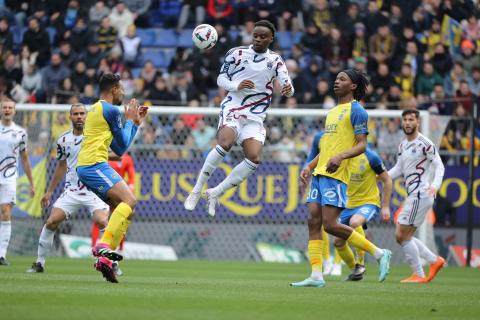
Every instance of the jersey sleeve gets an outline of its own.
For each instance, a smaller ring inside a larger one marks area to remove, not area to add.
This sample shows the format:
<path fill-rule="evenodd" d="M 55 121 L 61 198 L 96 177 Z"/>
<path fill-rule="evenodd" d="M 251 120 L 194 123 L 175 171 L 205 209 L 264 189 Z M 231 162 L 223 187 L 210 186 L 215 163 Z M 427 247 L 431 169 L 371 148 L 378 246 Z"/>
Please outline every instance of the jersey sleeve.
<path fill-rule="evenodd" d="M 366 134 L 368 134 L 368 115 L 366 111 L 361 105 L 361 104 L 356 101 L 354 101 L 353 103 L 352 101 L 351 116 L 351 122 L 354 129 L 355 135 Z"/>
<path fill-rule="evenodd" d="M 217 85 L 228 91 L 238 91 L 238 86 L 241 81 L 237 80 L 236 82 L 233 78 L 234 76 L 245 69 L 244 67 L 240 65 L 241 57 L 242 56 L 238 57 L 238 53 L 241 49 L 234 48 L 229 51 L 226 55 L 219 74 L 217 81 Z"/>
<path fill-rule="evenodd" d="M 445 171 L 445 168 L 442 161 L 440 156 L 437 151 L 435 146 L 431 143 L 426 149 L 426 155 L 428 160 L 430 160 L 435 171 L 432 183 L 436 190 L 440 189 Z"/>
<path fill-rule="evenodd" d="M 280 83 L 282 87 L 287 84 L 290 84 L 292 88 L 290 95 L 287 97 L 290 97 L 294 95 L 294 88 L 290 77 L 289 76 L 288 71 L 286 65 L 279 55 L 277 59 L 275 62 L 276 63 L 275 70 L 275 76 Z"/>
<path fill-rule="evenodd" d="M 365 153 L 366 156 L 369 162 L 370 167 L 372 168 L 377 175 L 379 175 L 386 171 L 386 168 L 382 160 L 379 155 L 375 152 L 369 149 L 367 149 Z"/>
<path fill-rule="evenodd" d="M 22 134 L 21 139 L 19 143 L 19 151 L 25 151 L 27 148 L 28 135 L 26 131 L 22 129 L 21 136 Z"/>
<path fill-rule="evenodd" d="M 128 148 L 132 142 L 138 128 L 133 123 L 131 120 L 126 121 L 123 127 L 121 112 L 117 108 L 107 103 L 103 103 L 103 115 L 109 126 L 111 130 L 113 137 L 112 142 L 110 146 L 113 151 L 118 155 L 123 155 Z"/>
<path fill-rule="evenodd" d="M 57 154 L 56 156 L 57 160 L 66 160 L 67 157 L 64 143 L 63 142 L 65 138 L 63 137 L 65 136 L 62 136 L 57 139 L 57 151 L 56 149 Z"/>
<path fill-rule="evenodd" d="M 304 162 L 304 167 L 310 162 L 319 154 L 320 150 L 319 144 L 320 144 L 321 137 L 322 137 L 324 133 L 322 130 L 315 135 L 313 140 L 311 149 L 309 154 L 307 158 L 305 164 Z"/>

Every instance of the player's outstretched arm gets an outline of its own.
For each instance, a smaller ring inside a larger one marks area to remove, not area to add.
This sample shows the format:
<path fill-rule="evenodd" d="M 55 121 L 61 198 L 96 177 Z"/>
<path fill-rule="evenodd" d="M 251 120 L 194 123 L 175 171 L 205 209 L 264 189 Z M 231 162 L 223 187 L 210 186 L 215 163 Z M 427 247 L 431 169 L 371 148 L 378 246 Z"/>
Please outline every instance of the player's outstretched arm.
<path fill-rule="evenodd" d="M 46 208 L 50 205 L 51 199 L 52 196 L 55 189 L 65 175 L 67 171 L 67 161 L 65 160 L 58 160 L 53 176 L 53 177 L 49 184 L 46 192 L 44 195 L 41 200 L 41 204 L 42 208 Z"/>
<path fill-rule="evenodd" d="M 32 198 L 35 194 L 35 188 L 32 173 L 31 166 L 28 154 L 26 149 L 20 151 L 21 160 L 22 162 L 22 166 L 27 177 L 29 181 L 30 187 L 30 195 Z"/>
<path fill-rule="evenodd" d="M 392 180 L 387 171 L 384 171 L 376 177 L 383 183 L 381 210 L 381 214 L 382 218 L 385 222 L 389 222 L 391 214 L 390 213 L 390 201 L 392 193 L 393 188 L 393 184 Z"/>

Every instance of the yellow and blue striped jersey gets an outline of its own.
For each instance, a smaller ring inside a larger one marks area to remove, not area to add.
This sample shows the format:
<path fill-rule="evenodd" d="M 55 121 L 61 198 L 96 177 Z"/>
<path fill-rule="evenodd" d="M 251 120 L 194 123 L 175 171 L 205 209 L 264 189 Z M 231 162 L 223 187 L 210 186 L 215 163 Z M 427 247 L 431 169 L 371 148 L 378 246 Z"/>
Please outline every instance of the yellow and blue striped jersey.
<path fill-rule="evenodd" d="M 314 171 L 313 175 L 320 175 L 333 178 L 342 182 L 348 185 L 350 176 L 349 169 L 349 164 L 351 159 L 344 159 L 337 171 L 329 174 L 326 170 L 327 163 L 333 157 L 352 148 L 357 142 L 355 136 L 361 134 L 368 134 L 368 115 L 362 105 L 357 101 L 353 100 L 352 102 L 338 105 L 328 112 L 326 119 L 324 133 L 320 142 L 320 146 L 321 152 L 317 166 Z"/>
<path fill-rule="evenodd" d="M 122 115 L 117 107 L 103 100 L 100 100 L 92 105 L 87 115 L 83 134 L 84 136 L 80 152 L 78 158 L 77 166 L 85 166 L 108 161 L 108 153 L 110 147 L 120 157 L 129 147 L 137 131 L 137 126 L 135 126 L 131 120 L 126 121 L 124 126 L 122 120 Z"/>
<path fill-rule="evenodd" d="M 386 169 L 379 155 L 368 148 L 363 154 L 351 159 L 349 166 L 350 174 L 350 178 L 347 189 L 347 197 L 348 199 L 346 207 L 349 208 L 355 208 L 363 205 L 370 204 L 380 207 L 380 192 L 377 184 L 376 177 L 379 174 L 383 173 Z"/>

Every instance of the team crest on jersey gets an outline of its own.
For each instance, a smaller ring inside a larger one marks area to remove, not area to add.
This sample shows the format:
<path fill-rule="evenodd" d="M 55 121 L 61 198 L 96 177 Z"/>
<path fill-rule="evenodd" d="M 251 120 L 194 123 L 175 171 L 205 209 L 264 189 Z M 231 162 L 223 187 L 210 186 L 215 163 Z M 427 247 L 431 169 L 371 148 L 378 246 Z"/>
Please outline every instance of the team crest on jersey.
<path fill-rule="evenodd" d="M 267 69 L 270 70 L 273 68 L 273 62 L 269 60 L 267 63 Z"/>
<path fill-rule="evenodd" d="M 342 109 L 342 110 L 339 115 L 338 120 L 340 121 L 342 120 L 344 116 L 347 111 L 346 109 Z"/>
<path fill-rule="evenodd" d="M 366 164 L 364 159 L 363 158 L 360 162 L 359 168 L 362 173 L 365 172 L 366 168 Z"/>

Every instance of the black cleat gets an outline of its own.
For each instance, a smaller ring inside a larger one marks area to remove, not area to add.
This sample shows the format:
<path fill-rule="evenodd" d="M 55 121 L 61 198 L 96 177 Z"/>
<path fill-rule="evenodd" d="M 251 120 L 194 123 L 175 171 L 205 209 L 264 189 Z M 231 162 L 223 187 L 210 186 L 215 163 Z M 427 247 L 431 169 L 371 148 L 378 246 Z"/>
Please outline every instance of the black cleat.
<path fill-rule="evenodd" d="M 9 262 L 3 257 L 0 257 L 0 266 L 9 266 Z"/>
<path fill-rule="evenodd" d="M 112 267 L 112 262 L 107 259 L 104 257 L 99 257 L 94 266 L 96 270 L 102 273 L 102 275 L 106 280 L 106 281 L 114 283 L 118 283 L 115 273 Z"/>
<path fill-rule="evenodd" d="M 366 270 L 364 265 L 358 264 L 358 262 L 355 266 L 355 268 L 351 274 L 350 274 L 346 280 L 347 281 L 359 281 L 363 279 L 363 276 Z"/>
<path fill-rule="evenodd" d="M 108 246 L 104 245 L 98 245 L 92 248 L 92 253 L 94 257 L 104 257 L 108 259 L 108 260 L 117 261 L 121 261 L 123 258 L 123 256 L 115 251 L 111 250 Z"/>
<path fill-rule="evenodd" d="M 40 262 L 34 262 L 31 267 L 31 268 L 26 271 L 28 273 L 42 273 L 44 272 L 44 268 Z"/>

